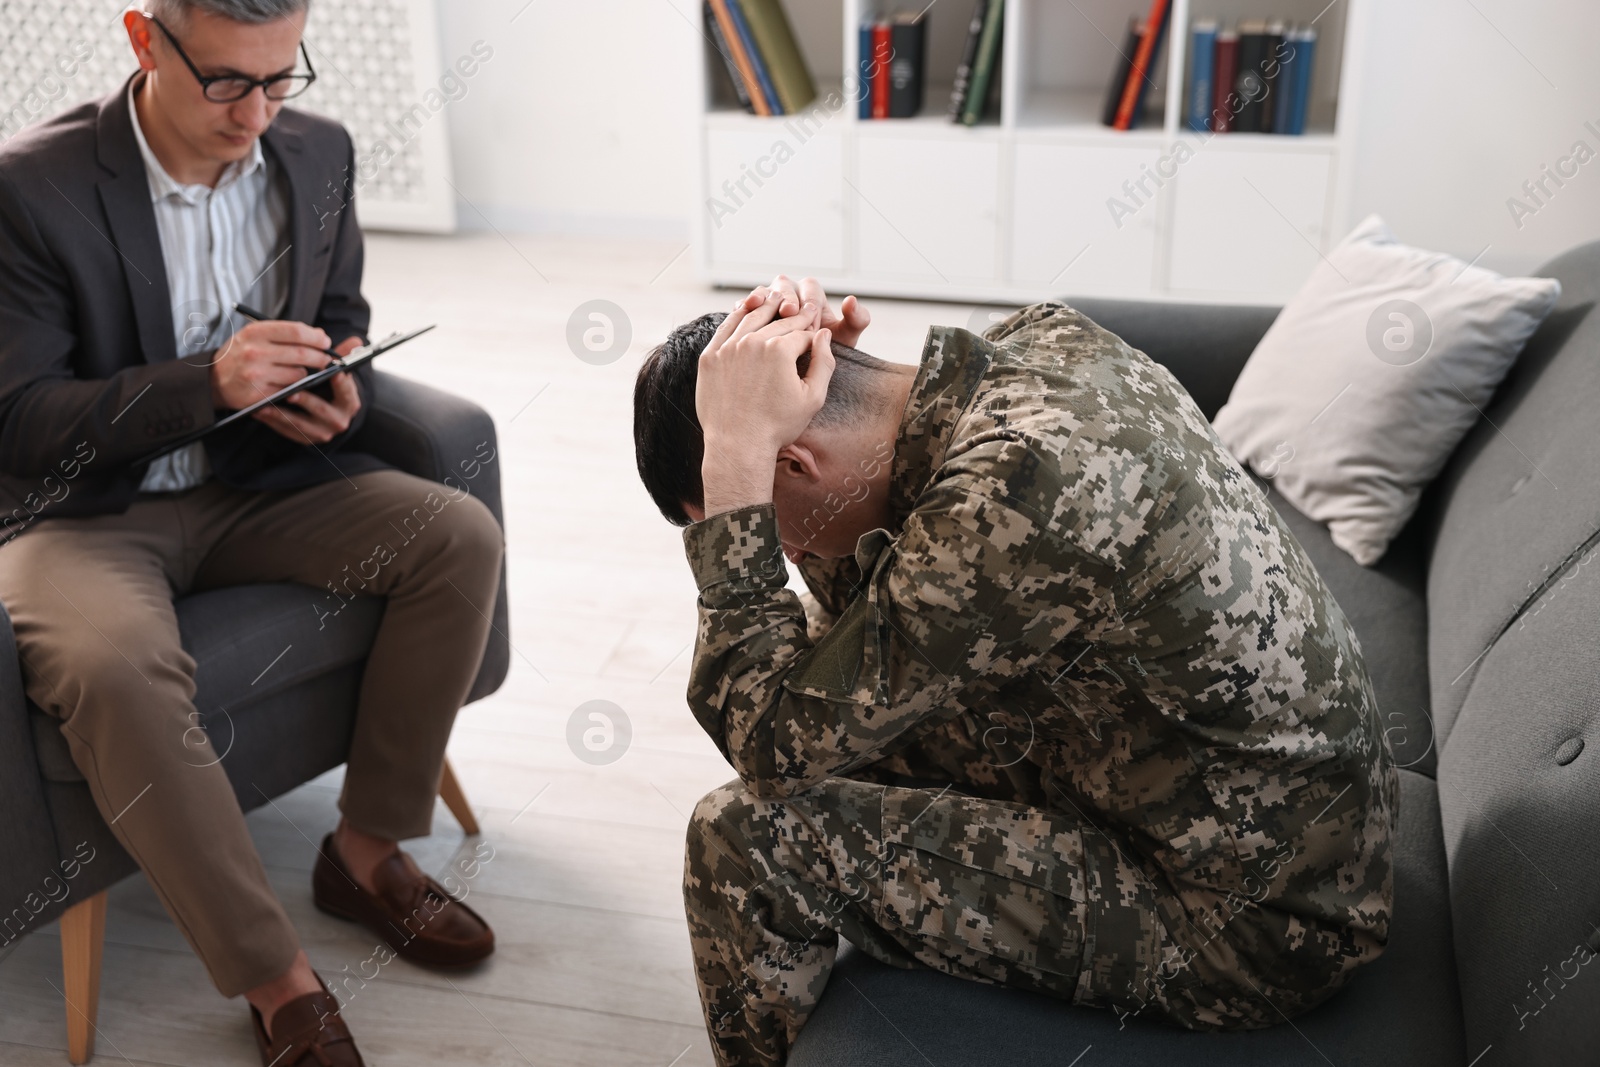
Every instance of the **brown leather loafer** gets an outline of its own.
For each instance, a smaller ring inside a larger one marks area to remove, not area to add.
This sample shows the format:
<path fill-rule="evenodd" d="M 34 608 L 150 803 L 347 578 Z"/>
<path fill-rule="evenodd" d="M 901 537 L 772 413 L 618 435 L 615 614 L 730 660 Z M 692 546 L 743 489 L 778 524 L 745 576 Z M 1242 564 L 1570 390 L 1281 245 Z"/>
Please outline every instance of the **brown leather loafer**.
<path fill-rule="evenodd" d="M 251 1006 L 253 1027 L 263 1067 L 364 1067 L 364 1062 L 341 1015 L 339 1002 L 330 992 L 307 994 L 290 1001 L 275 1011 L 272 1020 L 273 1035 L 269 1038 L 259 1012 Z"/>
<path fill-rule="evenodd" d="M 490 926 L 474 911 L 448 894 L 438 882 L 420 871 L 406 853 L 398 851 L 378 865 L 373 874 L 374 894 L 362 889 L 344 866 L 329 833 L 322 843 L 321 854 L 313 873 L 314 901 L 318 908 L 337 917 L 359 921 L 385 941 L 397 955 L 412 962 L 433 967 L 460 968 L 479 963 L 494 951 L 494 936 Z"/>

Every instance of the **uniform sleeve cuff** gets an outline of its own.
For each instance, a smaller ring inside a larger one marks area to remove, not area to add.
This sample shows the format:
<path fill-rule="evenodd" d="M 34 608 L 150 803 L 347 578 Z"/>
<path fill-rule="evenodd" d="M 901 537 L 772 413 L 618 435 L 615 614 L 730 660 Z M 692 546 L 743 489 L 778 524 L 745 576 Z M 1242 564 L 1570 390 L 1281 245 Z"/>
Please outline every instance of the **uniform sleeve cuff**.
<path fill-rule="evenodd" d="M 771 503 L 737 509 L 708 517 L 685 528 L 684 539 L 687 557 L 701 593 L 723 584 L 751 590 L 783 588 L 787 583 L 788 574 L 785 566 L 775 509 Z"/>

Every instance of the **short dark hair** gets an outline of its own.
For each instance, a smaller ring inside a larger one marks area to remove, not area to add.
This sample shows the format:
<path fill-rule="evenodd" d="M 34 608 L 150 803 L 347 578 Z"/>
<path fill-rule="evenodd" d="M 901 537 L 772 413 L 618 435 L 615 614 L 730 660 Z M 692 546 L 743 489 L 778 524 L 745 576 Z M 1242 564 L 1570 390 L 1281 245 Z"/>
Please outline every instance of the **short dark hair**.
<path fill-rule="evenodd" d="M 715 311 L 676 328 L 647 355 L 639 370 L 634 391 L 634 435 L 637 469 L 646 488 L 662 514 L 675 525 L 684 526 L 692 521 L 684 507 L 703 503 L 701 468 L 704 455 L 704 437 L 695 406 L 698 360 L 727 313 Z M 854 423 L 877 412 L 881 395 L 870 379 L 887 371 L 891 364 L 836 341 L 829 343 L 836 362 L 825 402 L 810 425 L 819 426 Z M 810 360 L 809 352 L 797 360 L 797 373 L 804 375 Z"/>

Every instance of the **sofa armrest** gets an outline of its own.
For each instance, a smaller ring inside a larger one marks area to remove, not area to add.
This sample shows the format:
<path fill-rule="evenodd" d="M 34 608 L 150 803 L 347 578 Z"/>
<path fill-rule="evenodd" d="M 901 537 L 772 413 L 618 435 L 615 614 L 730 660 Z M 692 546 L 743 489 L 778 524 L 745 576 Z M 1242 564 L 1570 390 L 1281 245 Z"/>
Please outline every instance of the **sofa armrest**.
<path fill-rule="evenodd" d="M 61 881 L 55 829 L 45 795 L 30 723 L 30 712 L 22 681 L 17 648 L 8 612 L 0 605 L 0 858 L 0 952 L 20 934 L 53 916 L 52 892 L 60 892 Z"/>
<path fill-rule="evenodd" d="M 1276 306 L 1193 304 L 1083 298 L 1068 303 L 1172 371 L 1210 420 L 1226 401 L 1239 372 L 1280 311 Z"/>
<path fill-rule="evenodd" d="M 497 437 L 493 420 L 487 411 L 469 400 L 387 372 L 376 371 L 371 407 L 363 426 L 346 446 L 352 451 L 370 454 L 405 472 L 469 491 L 487 506 L 504 528 L 504 521 Z M 503 566 L 498 594 L 491 616 L 493 626 L 480 671 L 467 701 L 475 701 L 495 691 L 504 682 L 510 659 L 506 572 Z"/>

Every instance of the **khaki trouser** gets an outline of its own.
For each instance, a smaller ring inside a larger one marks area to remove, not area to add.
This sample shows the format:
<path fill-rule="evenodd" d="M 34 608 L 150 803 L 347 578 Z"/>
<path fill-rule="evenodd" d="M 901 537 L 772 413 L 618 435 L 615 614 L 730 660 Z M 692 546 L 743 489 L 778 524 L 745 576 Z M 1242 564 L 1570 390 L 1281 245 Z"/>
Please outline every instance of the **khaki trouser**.
<path fill-rule="evenodd" d="M 123 514 L 46 520 L 0 549 L 0 598 L 12 618 L 28 697 L 56 718 L 103 818 L 136 861 L 224 996 L 237 995 L 285 972 L 299 947 L 297 936 L 271 888 L 222 765 L 196 752 L 194 662 L 181 646 L 173 598 L 207 589 L 259 582 L 290 582 L 387 596 L 387 606 L 363 676 L 340 810 L 354 828 L 396 840 L 428 834 L 450 728 L 480 666 L 497 588 L 504 538 L 490 511 L 475 498 L 399 471 L 381 470 L 294 491 L 249 493 L 212 482 L 180 493 L 143 495 Z M 263 666 L 279 650 L 262 648 Z M 342 603 L 330 592 L 328 612 Z"/>

